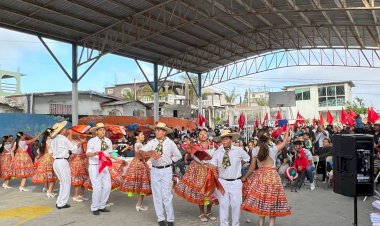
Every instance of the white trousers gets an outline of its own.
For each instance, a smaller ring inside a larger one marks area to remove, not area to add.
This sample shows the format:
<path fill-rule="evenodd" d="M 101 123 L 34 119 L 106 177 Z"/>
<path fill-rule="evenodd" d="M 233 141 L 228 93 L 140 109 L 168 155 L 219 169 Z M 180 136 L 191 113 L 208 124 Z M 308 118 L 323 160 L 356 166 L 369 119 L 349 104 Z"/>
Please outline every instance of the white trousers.
<path fill-rule="evenodd" d="M 219 180 L 223 187 L 225 191 L 224 195 L 221 194 L 219 190 L 217 190 L 217 195 L 219 202 L 219 208 L 220 226 L 228 226 L 229 224 L 229 208 L 231 205 L 231 212 L 232 226 L 237 226 L 241 224 L 239 223 L 240 217 L 240 209 L 242 202 L 242 184 L 241 180 L 230 181 L 222 180 L 224 179 L 219 179 Z"/>
<path fill-rule="evenodd" d="M 58 195 L 56 203 L 58 207 L 61 207 L 67 204 L 70 195 L 71 181 L 71 173 L 69 163 L 67 160 L 63 159 L 55 159 L 53 163 L 53 167 L 54 171 L 58 178 L 60 183 L 59 195 Z"/>
<path fill-rule="evenodd" d="M 111 190 L 111 179 L 109 171 L 107 166 L 101 173 L 98 172 L 99 166 L 100 165 L 89 165 L 89 174 L 93 190 L 92 197 L 91 211 L 95 211 L 100 209 L 104 209 L 107 201 L 109 197 Z"/>
<path fill-rule="evenodd" d="M 174 222 L 174 211 L 172 201 L 173 197 L 172 192 L 172 167 L 162 168 L 164 169 L 159 169 L 152 167 L 150 172 L 151 178 L 151 183 L 153 198 L 154 205 L 156 214 L 159 221 L 165 221 L 165 212 L 166 214 L 166 220 L 169 222 Z"/>

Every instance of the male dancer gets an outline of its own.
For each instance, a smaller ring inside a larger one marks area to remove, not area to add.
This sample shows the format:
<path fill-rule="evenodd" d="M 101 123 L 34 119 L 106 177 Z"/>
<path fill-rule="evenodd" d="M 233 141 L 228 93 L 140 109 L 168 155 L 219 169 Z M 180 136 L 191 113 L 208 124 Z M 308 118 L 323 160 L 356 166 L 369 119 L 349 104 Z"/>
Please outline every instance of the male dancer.
<path fill-rule="evenodd" d="M 219 169 L 219 180 L 223 187 L 225 191 L 224 195 L 217 189 L 217 194 L 220 205 L 219 209 L 220 221 L 221 226 L 229 226 L 229 207 L 231 206 L 232 211 L 231 214 L 232 222 L 232 226 L 239 226 L 240 210 L 240 206 L 242 203 L 242 187 L 241 174 L 242 162 L 249 162 L 250 158 L 248 154 L 240 147 L 234 146 L 232 144 L 232 140 L 235 140 L 239 138 L 239 134 L 235 133 L 232 133 L 228 130 L 223 130 L 220 137 L 222 144 L 222 146 L 218 148 L 212 158 L 211 163 Z"/>
<path fill-rule="evenodd" d="M 105 156 L 109 156 L 112 151 L 112 141 L 105 136 L 107 128 L 103 123 L 97 123 L 94 127 L 90 129 L 90 132 L 96 135 L 88 141 L 86 154 L 89 158 L 89 174 L 91 182 L 93 189 L 91 209 L 93 215 L 98 215 L 102 212 L 110 212 L 110 210 L 106 209 L 105 206 L 110 194 L 111 188 L 111 179 L 108 167 L 107 165 L 100 173 L 99 170 L 99 152 L 102 152 Z"/>
<path fill-rule="evenodd" d="M 166 135 L 172 133 L 172 129 L 168 128 L 165 123 L 160 122 L 154 127 L 156 138 L 147 143 L 141 150 L 146 152 L 150 151 L 155 150 L 156 154 L 152 160 L 151 179 L 151 183 L 153 198 L 154 205 L 159 225 L 164 226 L 166 225 L 165 218 L 165 213 L 166 213 L 167 226 L 174 226 L 174 212 L 173 208 L 172 201 L 173 196 L 171 192 L 172 190 L 172 163 L 177 161 L 182 158 L 182 156 L 176 145 L 173 141 L 166 137 Z"/>

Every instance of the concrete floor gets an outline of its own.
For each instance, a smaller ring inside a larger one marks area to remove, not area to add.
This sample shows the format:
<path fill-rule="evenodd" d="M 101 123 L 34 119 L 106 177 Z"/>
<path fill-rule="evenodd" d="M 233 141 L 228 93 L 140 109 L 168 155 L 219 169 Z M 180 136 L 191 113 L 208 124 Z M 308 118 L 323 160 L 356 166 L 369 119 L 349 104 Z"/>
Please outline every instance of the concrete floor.
<path fill-rule="evenodd" d="M 14 188 L 6 190 L 0 189 L 0 226 L 15 225 L 46 226 L 50 225 L 61 226 L 68 225 L 72 226 L 77 225 L 99 225 L 116 226 L 120 225 L 137 226 L 144 226 L 157 225 L 156 218 L 152 201 L 152 197 L 147 197 L 145 203 L 150 209 L 145 212 L 136 212 L 135 208 L 136 198 L 129 198 L 124 194 L 118 191 L 111 192 L 111 201 L 116 205 L 109 207 L 112 213 L 105 213 L 98 216 L 93 216 L 89 209 L 90 201 L 86 201 L 81 203 L 75 203 L 70 199 L 69 203 L 73 206 L 68 209 L 58 210 L 55 208 L 55 199 L 48 199 L 45 193 L 42 193 L 42 186 L 33 184 L 28 181 L 30 192 L 20 192 L 17 188 L 19 184 L 19 180 L 12 180 L 11 184 Z M 313 191 L 309 190 L 309 185 L 304 186 L 299 193 L 290 192 L 289 188 L 286 189 L 286 195 L 292 208 L 292 215 L 287 217 L 277 218 L 277 226 L 323 226 L 327 225 L 346 226 L 353 225 L 353 198 L 346 197 L 333 193 L 332 189 L 326 189 L 323 183 Z M 219 222 L 208 222 L 202 223 L 198 218 L 198 206 L 188 203 L 174 194 L 174 205 L 176 221 L 176 225 L 181 226 L 193 225 L 216 226 Z M 370 225 L 369 215 L 373 210 L 371 206 L 373 199 L 371 196 L 367 201 L 363 202 L 361 197 L 358 201 L 358 225 L 363 226 Z M 242 210 L 241 221 L 241 226 L 258 225 L 258 217 Z M 218 217 L 218 207 L 213 207 L 213 214 Z M 85 196 L 90 197 L 92 192 L 86 192 Z M 251 223 L 246 223 L 247 218 L 251 220 Z"/>

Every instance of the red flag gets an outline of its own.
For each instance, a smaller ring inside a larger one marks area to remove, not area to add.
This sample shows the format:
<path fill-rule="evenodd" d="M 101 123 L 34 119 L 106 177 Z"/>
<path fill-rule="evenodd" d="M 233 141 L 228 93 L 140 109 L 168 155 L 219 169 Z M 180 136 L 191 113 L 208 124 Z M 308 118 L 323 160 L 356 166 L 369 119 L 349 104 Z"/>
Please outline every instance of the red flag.
<path fill-rule="evenodd" d="M 367 119 L 367 121 L 370 122 L 372 122 L 371 115 L 372 117 L 372 107 L 368 107 L 367 116 L 368 114 Z"/>
<path fill-rule="evenodd" d="M 368 121 L 374 123 L 380 118 L 380 117 L 377 113 L 373 108 L 372 106 L 371 109 L 371 110 L 368 114 Z"/>
<path fill-rule="evenodd" d="M 347 124 L 348 123 L 347 118 L 347 114 L 343 108 L 344 107 L 342 107 L 340 119 L 340 123 L 343 124 Z"/>
<path fill-rule="evenodd" d="M 353 109 L 350 109 L 349 114 L 351 116 L 355 119 L 357 117 L 356 113 L 351 110 Z"/>
<path fill-rule="evenodd" d="M 299 112 L 298 110 L 297 114 L 297 118 L 295 123 L 296 125 L 300 124 L 304 124 L 305 123 L 305 119 Z"/>
<path fill-rule="evenodd" d="M 110 158 L 107 156 L 101 151 L 99 152 L 98 153 L 99 159 L 98 164 L 99 162 L 99 168 L 98 172 L 101 173 L 106 166 L 110 167 L 112 166 L 112 162 Z"/>
<path fill-rule="evenodd" d="M 332 114 L 331 114 L 329 110 L 327 113 L 327 121 L 329 125 L 332 125 L 333 123 L 334 118 Z"/>
<path fill-rule="evenodd" d="M 259 126 L 259 122 L 258 118 L 256 118 L 255 123 L 255 127 L 258 127 Z"/>
<path fill-rule="evenodd" d="M 202 114 L 199 114 L 198 117 L 198 126 L 200 127 L 204 127 L 206 122 L 206 120 Z"/>
<path fill-rule="evenodd" d="M 276 116 L 275 125 L 279 124 L 278 123 L 278 120 L 281 120 L 282 118 L 280 111 L 278 111 Z"/>
<path fill-rule="evenodd" d="M 317 126 L 317 120 L 315 119 L 315 115 L 312 122 L 314 127 L 316 124 Z"/>
<path fill-rule="evenodd" d="M 264 119 L 262 123 L 262 126 L 264 126 L 268 120 L 269 118 L 268 117 L 268 113 L 266 113 Z"/>
<path fill-rule="evenodd" d="M 239 129 L 244 129 L 245 120 L 245 116 L 244 116 L 243 112 L 242 112 L 239 117 L 238 122 Z"/>
<path fill-rule="evenodd" d="M 320 113 L 319 125 L 324 125 L 324 120 L 322 114 L 323 113 Z"/>
<path fill-rule="evenodd" d="M 355 121 L 356 122 L 354 118 L 352 116 L 348 114 L 347 117 L 347 122 L 348 126 L 352 126 L 355 125 Z"/>

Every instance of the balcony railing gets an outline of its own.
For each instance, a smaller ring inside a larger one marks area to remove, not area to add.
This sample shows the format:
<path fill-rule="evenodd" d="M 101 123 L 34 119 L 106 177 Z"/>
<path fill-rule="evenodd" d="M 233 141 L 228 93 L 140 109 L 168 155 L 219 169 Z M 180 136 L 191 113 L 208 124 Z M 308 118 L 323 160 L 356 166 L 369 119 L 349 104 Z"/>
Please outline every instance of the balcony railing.
<path fill-rule="evenodd" d="M 202 104 L 204 107 L 213 106 L 221 106 L 221 104 L 219 100 L 213 100 L 215 101 L 209 100 L 202 100 Z"/>

